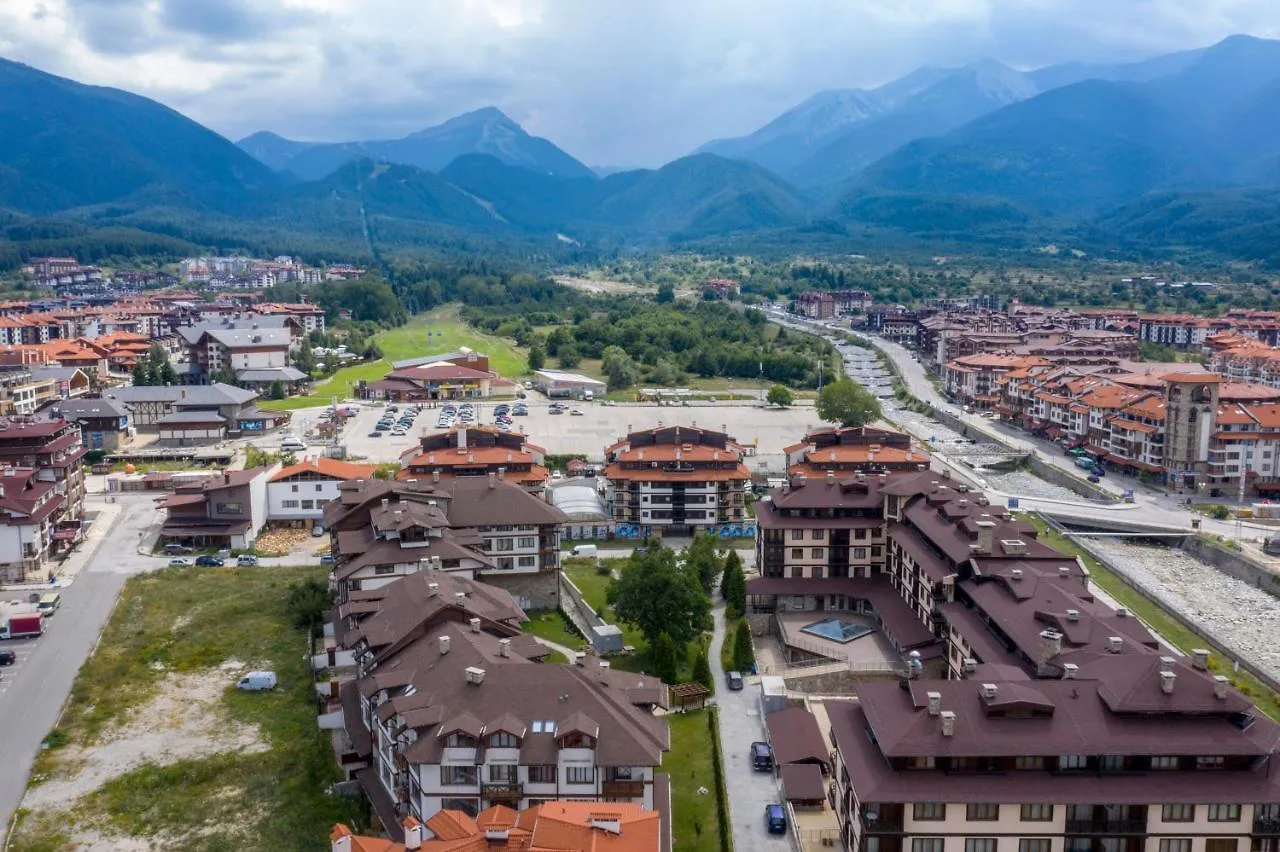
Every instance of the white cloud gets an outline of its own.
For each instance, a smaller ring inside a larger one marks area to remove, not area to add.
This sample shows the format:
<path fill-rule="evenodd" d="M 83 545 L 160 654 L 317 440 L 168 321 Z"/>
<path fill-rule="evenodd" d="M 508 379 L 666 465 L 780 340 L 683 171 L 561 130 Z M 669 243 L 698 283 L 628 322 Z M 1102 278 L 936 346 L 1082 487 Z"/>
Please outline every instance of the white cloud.
<path fill-rule="evenodd" d="M 1068 60 L 1115 60 L 1204 45 L 1235 32 L 1275 35 L 1280 21 L 1273 0 L 661 0 L 67 0 L 3 0 L 0 4 L 0 55 L 83 81 L 129 89 L 161 100 L 233 138 L 264 128 L 297 138 L 342 139 L 396 136 L 491 103 L 587 162 L 654 165 L 685 153 L 710 138 L 747 132 L 818 89 L 881 83 L 921 65 L 960 64 L 986 55 L 1026 67 Z"/>

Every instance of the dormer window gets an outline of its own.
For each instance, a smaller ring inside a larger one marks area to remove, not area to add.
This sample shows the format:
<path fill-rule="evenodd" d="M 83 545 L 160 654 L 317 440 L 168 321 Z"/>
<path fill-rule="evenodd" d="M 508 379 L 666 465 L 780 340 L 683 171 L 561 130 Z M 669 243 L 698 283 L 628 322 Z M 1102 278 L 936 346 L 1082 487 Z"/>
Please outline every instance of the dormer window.
<path fill-rule="evenodd" d="M 577 748 L 594 749 L 596 744 L 596 738 L 583 733 L 574 731 L 566 734 L 560 739 L 560 748 Z"/>
<path fill-rule="evenodd" d="M 477 738 L 465 732 L 457 731 L 448 735 L 446 739 L 446 747 L 455 748 L 475 748 L 477 744 Z"/>
<path fill-rule="evenodd" d="M 520 744 L 518 738 L 513 734 L 503 731 L 498 731 L 488 736 L 487 745 L 488 748 L 518 748 Z"/>

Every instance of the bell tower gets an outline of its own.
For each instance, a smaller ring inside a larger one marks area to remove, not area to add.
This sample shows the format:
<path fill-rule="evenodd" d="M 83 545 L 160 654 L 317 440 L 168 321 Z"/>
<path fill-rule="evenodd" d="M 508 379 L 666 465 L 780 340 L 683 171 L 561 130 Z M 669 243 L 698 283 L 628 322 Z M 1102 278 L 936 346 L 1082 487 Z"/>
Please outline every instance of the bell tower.
<path fill-rule="evenodd" d="M 1211 472 L 1209 461 L 1209 448 L 1218 406 L 1221 377 L 1211 373 L 1174 373 L 1164 377 L 1166 388 L 1164 464 L 1166 474 L 1166 485 L 1171 488 L 1194 489 L 1207 482 Z"/>

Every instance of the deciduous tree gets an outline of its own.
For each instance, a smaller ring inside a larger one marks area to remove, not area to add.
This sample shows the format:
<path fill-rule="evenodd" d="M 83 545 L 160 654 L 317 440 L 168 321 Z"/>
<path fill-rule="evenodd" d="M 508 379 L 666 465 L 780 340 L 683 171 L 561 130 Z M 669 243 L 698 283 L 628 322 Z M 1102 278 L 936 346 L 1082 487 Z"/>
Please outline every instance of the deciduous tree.
<path fill-rule="evenodd" d="M 612 582 L 608 591 L 608 600 L 618 618 L 638 627 L 652 647 L 660 634 L 666 633 L 679 645 L 685 645 L 708 627 L 710 613 L 710 603 L 697 574 L 686 566 L 677 567 L 675 555 L 669 548 L 656 547 L 632 555 L 622 570 L 620 578 Z"/>
<path fill-rule="evenodd" d="M 771 387 L 767 394 L 766 399 L 769 404 L 784 407 L 788 407 L 794 403 L 794 397 L 790 390 L 781 384 L 776 384 Z"/>
<path fill-rule="evenodd" d="M 878 399 L 862 386 L 847 378 L 826 385 L 818 397 L 817 412 L 823 420 L 836 422 L 847 427 L 859 427 L 867 425 L 881 416 L 881 409 Z"/>

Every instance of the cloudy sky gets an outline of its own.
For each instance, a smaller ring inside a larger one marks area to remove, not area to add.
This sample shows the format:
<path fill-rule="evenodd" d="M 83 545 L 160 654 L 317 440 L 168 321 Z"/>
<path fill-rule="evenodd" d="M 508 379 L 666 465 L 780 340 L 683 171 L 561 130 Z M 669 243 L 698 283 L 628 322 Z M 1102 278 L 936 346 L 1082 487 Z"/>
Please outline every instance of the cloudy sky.
<path fill-rule="evenodd" d="M 158 99 L 235 140 L 261 128 L 299 139 L 339 140 L 397 137 L 471 109 L 495 104 L 535 134 L 545 136 L 592 165 L 658 165 L 712 138 L 745 134 L 818 89 L 876 85 L 923 65 L 955 65 L 989 56 L 1023 68 L 1070 60 L 1117 60 L 1200 46 L 1237 32 L 1280 37 L 1280 4 L 1275 0 L 0 0 L 0 55 L 85 82 L 121 87 Z"/>

